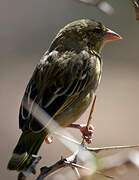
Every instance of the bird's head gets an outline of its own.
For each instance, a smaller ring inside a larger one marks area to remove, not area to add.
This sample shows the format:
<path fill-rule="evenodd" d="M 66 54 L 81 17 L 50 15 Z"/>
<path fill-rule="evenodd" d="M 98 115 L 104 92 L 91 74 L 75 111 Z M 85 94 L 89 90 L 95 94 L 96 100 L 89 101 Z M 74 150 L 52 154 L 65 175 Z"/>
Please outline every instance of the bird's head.
<path fill-rule="evenodd" d="M 71 23 L 67 25 L 62 29 L 61 29 L 51 45 L 50 49 L 58 49 L 62 51 L 69 50 L 76 50 L 83 49 L 90 50 L 94 50 L 99 53 L 101 50 L 104 44 L 111 41 L 116 40 L 122 39 L 120 35 L 111 30 L 107 28 L 99 22 L 93 21 L 95 20 L 85 19 L 81 19 L 83 20 L 78 20 Z"/>

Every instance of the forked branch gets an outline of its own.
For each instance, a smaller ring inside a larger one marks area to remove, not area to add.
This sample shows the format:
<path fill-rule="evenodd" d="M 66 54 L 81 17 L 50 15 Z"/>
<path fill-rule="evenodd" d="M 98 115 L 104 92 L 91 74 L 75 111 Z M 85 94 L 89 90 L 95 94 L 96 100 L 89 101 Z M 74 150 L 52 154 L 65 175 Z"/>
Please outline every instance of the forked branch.
<path fill-rule="evenodd" d="M 78 179 L 80 179 L 80 172 L 77 170 L 82 170 L 91 172 L 92 174 L 97 173 L 106 177 L 113 178 L 111 177 L 106 175 L 97 170 L 98 169 L 96 161 L 96 157 L 93 154 L 93 152 L 98 152 L 106 150 L 115 150 L 129 148 L 139 148 L 139 146 L 135 145 L 119 146 L 104 147 L 96 148 L 91 148 L 86 146 L 85 143 L 79 143 L 78 141 L 74 140 L 72 136 L 68 133 L 65 134 L 61 136 L 64 132 L 64 130 L 63 129 L 59 127 L 61 129 L 60 138 L 57 133 L 57 136 L 61 142 L 65 144 L 69 149 L 73 151 L 72 155 L 66 158 L 62 158 L 50 167 L 45 167 L 41 168 L 41 170 L 40 174 L 37 178 L 36 180 L 42 180 L 47 177 L 66 167 L 71 167 L 74 171 Z M 35 168 L 41 158 L 40 156 L 34 156 L 35 159 L 31 166 L 29 167 L 27 171 L 23 173 L 21 172 L 18 177 L 18 180 L 25 180 L 27 176 L 31 173 L 35 174 Z M 35 111 L 33 111 L 33 115 L 36 117 L 37 116 L 41 123 L 47 117 L 49 121 L 49 119 L 48 115 L 36 104 L 34 104 L 35 106 Z M 92 113 L 93 113 L 96 97 L 95 96 L 92 106 L 91 111 L 86 125 L 87 129 L 89 125 L 92 117 Z M 134 154 L 134 158 L 129 160 L 131 161 L 129 162 L 134 162 L 135 165 L 139 167 L 139 165 L 138 161 L 135 161 L 136 153 L 138 156 L 138 160 L 139 158 L 139 152 L 135 153 Z M 58 126 L 53 119 L 51 119 L 52 125 L 52 129 L 57 127 L 58 129 Z M 77 156 L 83 163 L 83 165 L 77 164 Z M 91 168 L 87 165 L 91 162 Z M 102 170 L 103 169 L 106 169 L 103 165 Z M 103 164 L 105 163 L 104 158 L 103 160 Z M 111 162 L 113 162 L 113 158 L 112 157 Z M 72 146 L 72 150 L 71 148 L 70 146 Z M 108 164 L 106 164 L 107 166 L 108 168 Z M 71 137 L 66 137 L 69 136 Z"/>

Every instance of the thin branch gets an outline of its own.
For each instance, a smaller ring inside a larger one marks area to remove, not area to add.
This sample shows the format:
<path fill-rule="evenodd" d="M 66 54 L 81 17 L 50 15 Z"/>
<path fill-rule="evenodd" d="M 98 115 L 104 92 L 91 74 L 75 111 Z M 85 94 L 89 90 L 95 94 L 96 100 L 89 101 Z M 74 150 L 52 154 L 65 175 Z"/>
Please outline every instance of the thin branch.
<path fill-rule="evenodd" d="M 72 162 L 64 161 L 64 165 L 65 164 L 68 166 L 77 168 L 87 170 L 89 171 L 90 169 L 81 165 L 77 164 Z"/>
<path fill-rule="evenodd" d="M 91 171 L 92 173 L 97 173 L 97 167 L 96 162 L 93 158 L 91 151 L 93 152 L 97 152 L 105 150 L 113 150 L 131 148 L 139 148 L 139 146 L 137 145 L 117 146 L 106 147 L 96 148 L 91 148 L 86 146 L 86 145 L 79 143 L 75 140 L 73 138 L 70 134 L 66 132 L 56 124 L 54 123 L 52 123 L 49 130 L 53 132 L 51 129 L 56 128 L 56 127 L 61 130 L 64 134 L 61 139 L 61 136 L 59 136 L 59 138 L 62 142 L 64 144 L 74 153 L 72 155 L 68 157 L 63 159 L 63 158 L 51 166 L 49 167 L 45 167 L 41 168 L 41 170 L 40 174 L 37 178 L 36 180 L 43 180 L 44 178 L 49 176 L 66 167 L 71 167 L 79 178 L 79 174 L 78 169 L 87 170 Z M 40 159 L 40 157 L 34 156 L 35 159 L 33 163 L 26 172 L 22 173 L 20 173 L 18 177 L 20 178 L 20 180 L 26 179 L 26 176 L 31 173 L 35 173 L 35 168 Z M 92 166 L 94 170 L 92 172 L 92 168 L 90 168 L 80 165 L 76 163 L 76 159 L 77 155 L 85 164 L 85 161 L 91 160 L 91 163 L 93 163 L 93 166 Z M 38 119 L 42 122 L 41 120 L 45 120 L 43 118 L 45 117 L 46 119 L 46 114 L 35 104 L 38 111 L 37 115 Z M 96 96 L 95 96 L 90 113 L 87 123 L 87 127 L 86 125 L 87 129 L 92 118 L 92 114 L 94 110 L 95 100 L 96 102 Z M 132 157 L 132 161 L 138 165 L 136 161 Z M 70 142 L 68 143 L 67 144 L 67 139 Z M 51 118 L 51 122 L 53 122 L 52 120 Z M 34 115 L 36 115 L 35 112 Z M 63 140 L 66 139 L 66 141 Z M 98 173 L 101 174 L 101 172 Z M 68 136 L 70 137 L 65 137 Z M 40 117 L 41 115 L 41 119 Z M 72 147 L 71 145 L 72 143 Z M 85 151 L 85 155 L 84 153 Z"/>
<path fill-rule="evenodd" d="M 127 145 L 123 146 L 114 146 L 102 147 L 94 148 L 86 147 L 87 150 L 90 151 L 97 153 L 101 151 L 112 150 L 118 150 L 132 148 L 139 148 L 139 145 Z"/>
<path fill-rule="evenodd" d="M 78 179 L 79 177 L 80 179 L 80 175 L 78 169 L 89 171 L 90 171 L 90 168 L 83 166 L 74 162 L 76 162 L 75 160 L 77 156 L 78 152 L 75 153 L 68 157 L 63 159 L 63 158 L 57 162 L 53 165 L 49 167 L 45 167 L 41 168 L 41 170 L 40 174 L 36 180 L 42 180 L 47 177 L 66 167 L 72 167 Z M 120 166 L 122 164 L 126 163 L 127 161 L 131 161 L 130 162 L 138 165 L 135 161 L 133 157 L 131 159 L 131 152 L 129 157 L 129 154 L 123 161 L 123 155 L 120 154 L 116 155 L 117 158 L 115 158 L 115 156 L 114 155 L 110 157 L 102 158 L 101 162 L 103 162 L 103 166 L 102 166 L 101 170 L 110 169 L 114 167 Z M 139 146 L 135 145 L 128 145 L 126 146 L 115 146 L 99 148 L 86 148 L 90 151 L 94 151 L 97 152 L 103 150 L 113 150 L 129 148 L 139 148 Z M 104 175 L 102 176 L 113 179 L 113 177 L 111 176 L 106 175 L 100 171 L 96 171 L 95 173 L 100 175 Z M 118 161 L 114 161 L 116 160 L 114 159 L 118 159 Z"/>
<path fill-rule="evenodd" d="M 111 5 L 107 2 L 103 0 L 75 0 L 77 1 L 85 4 L 88 5 L 96 7 L 101 11 L 107 15 L 112 15 L 114 12 L 114 10 Z"/>
<path fill-rule="evenodd" d="M 78 168 L 74 167 L 72 167 L 72 169 L 79 180 L 81 177 L 81 176 L 79 172 Z"/>
<path fill-rule="evenodd" d="M 110 170 L 116 168 L 118 171 L 118 167 L 119 168 L 123 165 L 130 166 L 128 165 L 132 165 L 135 166 L 138 170 L 139 166 L 139 152 L 134 150 L 126 152 L 120 152 L 116 154 L 111 155 L 106 157 L 101 158 L 102 168 L 102 170 Z"/>
<path fill-rule="evenodd" d="M 55 173 L 59 170 L 65 167 L 66 165 L 64 163 L 65 160 L 63 160 L 65 159 L 61 160 L 57 162 L 53 165 L 49 167 L 42 167 L 41 170 L 40 174 L 37 178 L 36 180 L 43 180 L 44 178 L 49 176 Z"/>
<path fill-rule="evenodd" d="M 77 167 L 71 167 L 73 171 L 77 178 L 78 179 L 82 178 L 81 177 L 81 176 Z M 76 154 L 74 159 L 74 163 L 77 163 L 77 156 L 78 152 L 80 151 L 77 151 L 77 154 Z"/>
<path fill-rule="evenodd" d="M 134 8 L 136 15 L 136 20 L 139 20 L 139 0 L 129 0 Z"/>
<path fill-rule="evenodd" d="M 77 173 L 79 178 L 80 176 L 80 175 L 77 169 L 76 168 L 82 169 L 89 170 L 89 169 L 83 166 L 79 165 L 75 163 L 74 164 L 76 157 L 77 154 L 75 152 L 74 154 L 68 157 L 63 159 L 63 158 L 57 162 L 53 165 L 49 167 L 45 167 L 41 168 L 41 170 L 40 174 L 37 178 L 36 180 L 42 180 L 47 177 L 66 167 L 70 167 L 74 168 L 74 172 L 76 169 L 76 175 Z"/>
<path fill-rule="evenodd" d="M 113 177 L 105 174 L 100 171 L 96 171 L 96 174 L 103 176 L 110 179 L 116 179 Z"/>
<path fill-rule="evenodd" d="M 82 144 L 77 141 L 73 139 L 62 134 L 57 132 L 53 133 L 60 137 L 68 141 L 77 145 L 81 145 Z"/>

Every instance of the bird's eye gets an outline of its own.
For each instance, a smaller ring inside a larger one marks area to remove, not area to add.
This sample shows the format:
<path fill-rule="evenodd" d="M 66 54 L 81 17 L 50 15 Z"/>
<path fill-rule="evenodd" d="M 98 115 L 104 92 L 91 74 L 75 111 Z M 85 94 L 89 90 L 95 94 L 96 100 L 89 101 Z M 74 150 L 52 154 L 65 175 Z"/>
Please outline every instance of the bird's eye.
<path fill-rule="evenodd" d="M 98 34 L 102 32 L 102 30 L 98 28 L 95 28 L 93 31 L 93 32 Z"/>

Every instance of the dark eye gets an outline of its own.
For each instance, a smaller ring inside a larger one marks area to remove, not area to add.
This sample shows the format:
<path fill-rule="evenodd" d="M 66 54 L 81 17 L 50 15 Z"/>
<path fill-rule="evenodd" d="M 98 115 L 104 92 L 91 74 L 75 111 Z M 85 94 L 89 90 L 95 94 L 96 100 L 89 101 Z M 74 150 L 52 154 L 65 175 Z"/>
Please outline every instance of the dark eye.
<path fill-rule="evenodd" d="M 101 29 L 97 28 L 96 28 L 92 31 L 95 33 L 99 34 L 103 31 Z"/>

